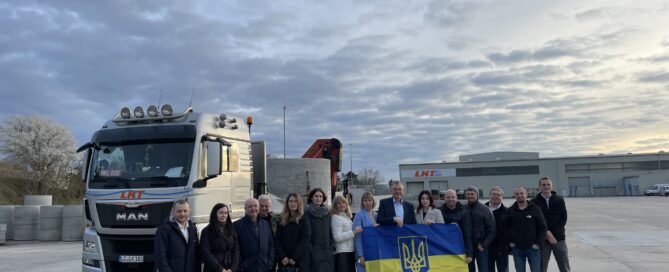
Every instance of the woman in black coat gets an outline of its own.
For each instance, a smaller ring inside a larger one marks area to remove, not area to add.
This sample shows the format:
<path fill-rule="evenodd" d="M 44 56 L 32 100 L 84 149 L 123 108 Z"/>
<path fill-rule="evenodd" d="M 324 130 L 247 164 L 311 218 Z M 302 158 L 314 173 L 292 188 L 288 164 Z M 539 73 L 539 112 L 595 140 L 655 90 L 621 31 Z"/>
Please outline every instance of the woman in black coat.
<path fill-rule="evenodd" d="M 323 190 L 319 188 L 315 188 L 308 194 L 308 203 L 305 214 L 311 227 L 311 234 L 310 271 L 317 272 L 334 272 L 334 242 L 331 229 L 331 216 L 326 204 L 327 198 Z"/>
<path fill-rule="evenodd" d="M 292 193 L 287 196 L 281 216 L 281 220 L 276 233 L 275 250 L 275 254 L 278 265 L 278 271 L 294 271 L 298 268 L 300 272 L 307 272 L 310 268 L 309 252 L 311 248 L 311 226 L 304 215 L 304 205 L 301 197 L 296 193 Z"/>
<path fill-rule="evenodd" d="M 204 271 L 207 272 L 231 272 L 238 271 L 238 267 L 240 259 L 240 254 L 237 235 L 229 215 L 229 209 L 225 204 L 219 203 L 213 207 L 210 216 L 209 225 L 202 230 L 201 235 L 201 246 L 202 260 L 204 264 Z"/>

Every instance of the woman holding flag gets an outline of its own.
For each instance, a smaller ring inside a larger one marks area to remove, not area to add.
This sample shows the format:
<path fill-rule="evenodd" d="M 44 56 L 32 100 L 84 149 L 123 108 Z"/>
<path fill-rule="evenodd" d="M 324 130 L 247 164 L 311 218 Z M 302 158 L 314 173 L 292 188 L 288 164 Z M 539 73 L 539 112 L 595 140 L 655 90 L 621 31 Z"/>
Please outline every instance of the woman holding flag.
<path fill-rule="evenodd" d="M 362 196 L 360 202 L 362 205 L 361 209 L 357 212 L 354 218 L 353 223 L 353 227 L 361 227 L 361 228 L 374 226 L 373 227 L 379 226 L 376 222 L 376 212 L 374 212 L 375 202 L 373 194 L 369 192 L 365 192 Z M 359 234 L 355 238 L 355 251 L 357 262 L 356 268 L 358 272 L 365 272 L 365 260 L 363 254 L 363 247 L 362 238 Z"/>
<path fill-rule="evenodd" d="M 364 230 L 360 226 L 353 228 L 351 219 L 352 215 L 347 199 L 338 194 L 334 199 L 331 211 L 332 215 L 332 233 L 335 243 L 336 241 L 335 260 L 335 272 L 355 272 L 355 256 L 354 237 Z"/>
<path fill-rule="evenodd" d="M 415 215 L 417 224 L 422 224 L 429 225 L 433 223 L 444 223 L 444 219 L 440 210 L 436 209 L 429 191 L 425 190 L 419 193 L 418 200 L 419 205 L 416 211 Z"/>

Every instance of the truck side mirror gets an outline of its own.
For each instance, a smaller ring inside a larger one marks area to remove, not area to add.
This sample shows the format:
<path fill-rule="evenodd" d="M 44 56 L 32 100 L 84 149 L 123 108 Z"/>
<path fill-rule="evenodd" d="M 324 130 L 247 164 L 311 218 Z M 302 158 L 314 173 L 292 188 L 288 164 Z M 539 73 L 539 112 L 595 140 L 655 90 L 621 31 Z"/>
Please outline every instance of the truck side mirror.
<path fill-rule="evenodd" d="M 83 155 L 83 159 L 80 170 L 81 177 L 81 181 L 85 183 L 86 181 L 87 171 L 89 167 L 90 159 L 89 155 L 91 154 L 90 150 L 86 150 Z"/>
<path fill-rule="evenodd" d="M 211 178 L 215 177 L 221 174 L 221 170 L 222 168 L 221 163 L 222 143 L 220 142 L 207 141 L 206 144 L 207 155 L 206 170 L 206 177 Z"/>
<path fill-rule="evenodd" d="M 90 142 L 84 144 L 76 150 L 76 153 L 81 153 L 79 152 L 85 151 L 84 155 L 83 156 L 83 162 L 81 166 L 81 181 L 85 183 L 86 182 L 87 170 L 89 169 L 90 165 L 90 157 L 92 153 L 90 149 L 94 149 L 99 150 L 100 148 L 97 144 Z"/>

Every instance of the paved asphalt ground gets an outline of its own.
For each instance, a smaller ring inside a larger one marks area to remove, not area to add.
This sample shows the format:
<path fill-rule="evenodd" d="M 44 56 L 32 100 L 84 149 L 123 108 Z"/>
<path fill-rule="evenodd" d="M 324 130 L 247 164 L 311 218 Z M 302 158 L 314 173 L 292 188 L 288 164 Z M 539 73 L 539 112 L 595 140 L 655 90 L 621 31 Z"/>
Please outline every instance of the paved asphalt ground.
<path fill-rule="evenodd" d="M 653 197 L 607 197 L 605 198 L 566 198 L 569 215 L 567 227 L 567 239 L 572 270 L 577 272 L 614 271 L 669 271 L 669 198 Z M 65 272 L 80 271 L 81 263 L 81 242 L 11 242 L 0 246 L 0 271 L 42 271 Z M 552 259 L 548 271 L 558 271 L 556 263 Z M 506 199 L 504 204 L 511 204 L 514 200 Z M 511 257 L 511 271 L 514 271 Z"/>

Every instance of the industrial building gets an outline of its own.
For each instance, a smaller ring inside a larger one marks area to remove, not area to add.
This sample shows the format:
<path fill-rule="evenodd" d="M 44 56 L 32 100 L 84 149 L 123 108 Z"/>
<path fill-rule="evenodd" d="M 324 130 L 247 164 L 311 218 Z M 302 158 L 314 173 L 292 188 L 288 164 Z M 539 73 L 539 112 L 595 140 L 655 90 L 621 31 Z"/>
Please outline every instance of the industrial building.
<path fill-rule="evenodd" d="M 539 177 L 548 176 L 553 180 L 554 190 L 563 196 L 624 196 L 643 195 L 644 191 L 656 183 L 669 183 L 669 153 L 662 152 L 655 153 L 604 155 L 540 158 L 538 152 L 494 152 L 459 156 L 459 162 L 422 163 L 414 164 L 399 164 L 400 180 L 406 184 L 406 192 L 410 195 L 416 195 L 422 190 L 432 190 L 433 193 L 442 192 L 448 189 L 462 190 L 471 185 L 478 187 L 486 198 L 491 187 L 499 186 L 504 189 L 506 197 L 512 197 L 515 186 L 525 186 L 532 197 L 539 191 L 538 184 Z"/>

